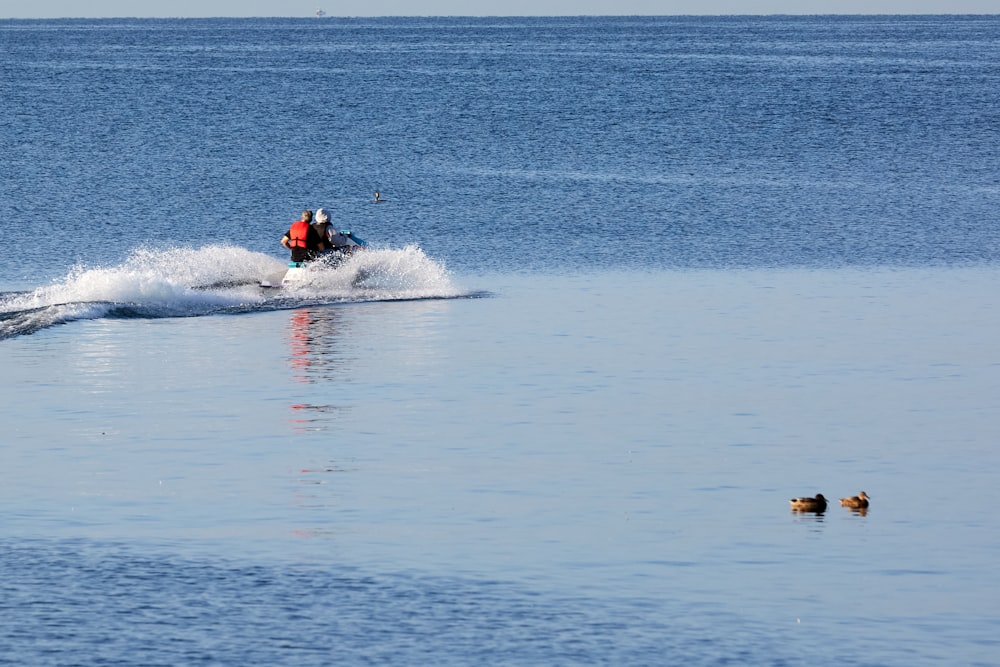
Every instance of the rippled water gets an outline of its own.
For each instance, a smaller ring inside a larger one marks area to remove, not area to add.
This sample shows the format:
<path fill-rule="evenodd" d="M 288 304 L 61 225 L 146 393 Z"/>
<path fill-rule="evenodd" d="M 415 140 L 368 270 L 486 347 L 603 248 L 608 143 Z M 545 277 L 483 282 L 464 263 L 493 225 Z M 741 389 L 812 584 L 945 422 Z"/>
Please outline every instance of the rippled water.
<path fill-rule="evenodd" d="M 0 211 L 10 245 L 0 256 L 0 573 L 0 664 L 743 664 L 990 665 L 1000 650 L 996 536 L 997 294 L 997 19 L 986 17 L 110 21 L 2 21 Z M 302 209 L 323 206 L 369 241 L 371 250 L 290 290 L 262 290 L 257 283 L 286 265 L 277 239 Z M 787 498 L 821 492 L 834 499 L 866 490 L 874 499 L 868 512 L 791 513 Z"/>
<path fill-rule="evenodd" d="M 550 270 L 555 267 L 800 266 L 912 264 L 995 261 L 1000 251 L 994 219 L 1000 203 L 997 163 L 998 22 L 995 17 L 645 17 L 641 18 L 253 20 L 3 22 L 5 92 L 0 104 L 10 122 L 0 134 L 5 190 L 0 209 L 12 248 L 32 248 L 41 231 L 61 247 L 37 267 L 37 257 L 5 252 L 0 273 L 27 289 L 77 263 L 118 265 L 140 243 L 166 245 L 229 242 L 256 252 L 279 253 L 278 238 L 304 208 L 330 207 L 334 221 L 393 248 L 416 243 L 455 270 Z M 375 189 L 388 201 L 373 204 Z"/>

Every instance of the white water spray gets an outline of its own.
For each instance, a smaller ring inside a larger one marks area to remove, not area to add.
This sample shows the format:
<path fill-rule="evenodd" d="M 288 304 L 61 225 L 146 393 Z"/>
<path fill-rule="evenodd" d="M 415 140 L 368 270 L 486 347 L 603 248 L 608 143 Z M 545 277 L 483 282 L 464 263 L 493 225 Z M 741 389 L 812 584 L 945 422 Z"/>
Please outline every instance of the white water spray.
<path fill-rule="evenodd" d="M 360 252 L 333 268 L 320 262 L 310 266 L 306 279 L 294 289 L 264 291 L 259 281 L 284 269 L 287 263 L 275 257 L 229 245 L 212 245 L 203 247 L 160 250 L 139 247 L 121 265 L 108 267 L 75 266 L 65 278 L 31 291 L 0 296 L 0 339 L 20 335 L 69 321 L 105 317 L 165 317 L 194 316 L 231 311 L 242 312 L 294 307 L 303 303 L 462 297 L 463 291 L 455 286 L 445 268 L 413 245 L 402 249 L 373 249 Z"/>

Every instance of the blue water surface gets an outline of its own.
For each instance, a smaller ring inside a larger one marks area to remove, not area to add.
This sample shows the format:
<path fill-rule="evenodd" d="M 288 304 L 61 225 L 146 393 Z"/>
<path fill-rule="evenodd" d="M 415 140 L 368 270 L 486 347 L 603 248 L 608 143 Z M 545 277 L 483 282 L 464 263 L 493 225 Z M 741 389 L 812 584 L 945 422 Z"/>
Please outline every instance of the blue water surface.
<path fill-rule="evenodd" d="M 0 21 L 0 212 L 5 240 L 0 259 L 0 665 L 516 664 L 993 665 L 1000 654 L 996 440 L 1000 370 L 997 352 L 1000 18 L 973 16 Z M 323 206 L 370 247 L 335 268 L 314 266 L 294 289 L 262 289 L 259 282 L 286 268 L 279 237 L 303 209 Z M 787 499 L 822 492 L 834 501 L 824 514 L 792 514 Z M 865 490 L 874 499 L 867 513 L 842 509 L 836 499 Z"/>
<path fill-rule="evenodd" d="M 4 46 L 2 107 L 8 120 L 0 134 L 5 188 L 0 210 L 12 248 L 35 248 L 39 234 L 51 234 L 58 251 L 45 253 L 45 277 L 61 277 L 73 263 L 118 263 L 139 243 L 166 245 L 229 242 L 257 252 L 278 253 L 277 239 L 304 208 L 332 207 L 335 220 L 385 244 L 429 247 L 454 270 L 536 270 L 557 267 L 819 266 L 996 261 L 997 239 L 1000 58 L 996 17 L 883 17 L 664 17 L 658 18 L 3 21 L 0 26 Z M 4 253 L 3 276 L 26 277 L 26 251 Z M 376 189 L 388 201 L 373 205 Z"/>

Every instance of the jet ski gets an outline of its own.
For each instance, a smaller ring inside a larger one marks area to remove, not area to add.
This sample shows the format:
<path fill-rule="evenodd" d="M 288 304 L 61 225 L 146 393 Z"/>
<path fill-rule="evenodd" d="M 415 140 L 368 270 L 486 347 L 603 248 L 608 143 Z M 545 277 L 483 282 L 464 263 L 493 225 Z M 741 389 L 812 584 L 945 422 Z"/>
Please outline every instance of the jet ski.
<path fill-rule="evenodd" d="M 309 274 L 316 270 L 335 269 L 356 251 L 364 248 L 368 245 L 366 241 L 355 235 L 349 230 L 340 230 L 330 235 L 330 241 L 333 248 L 320 254 L 313 260 L 302 262 L 293 261 L 288 263 L 286 270 L 269 275 L 260 282 L 261 287 L 267 289 L 289 288 L 309 284 Z"/>

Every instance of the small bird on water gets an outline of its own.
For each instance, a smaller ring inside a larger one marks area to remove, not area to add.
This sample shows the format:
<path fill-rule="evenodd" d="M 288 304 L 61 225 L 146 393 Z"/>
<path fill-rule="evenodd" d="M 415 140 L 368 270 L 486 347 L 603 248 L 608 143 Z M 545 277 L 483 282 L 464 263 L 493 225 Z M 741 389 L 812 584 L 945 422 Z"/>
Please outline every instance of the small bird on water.
<path fill-rule="evenodd" d="M 790 499 L 791 509 L 794 511 L 823 513 L 827 507 L 828 501 L 822 494 L 817 494 L 814 498 L 804 497 Z"/>
<path fill-rule="evenodd" d="M 869 497 L 865 491 L 861 491 L 859 495 L 840 499 L 840 504 L 842 507 L 855 508 L 855 509 L 866 508 L 869 506 Z"/>

